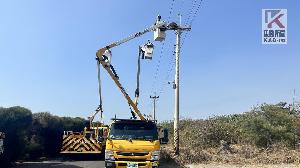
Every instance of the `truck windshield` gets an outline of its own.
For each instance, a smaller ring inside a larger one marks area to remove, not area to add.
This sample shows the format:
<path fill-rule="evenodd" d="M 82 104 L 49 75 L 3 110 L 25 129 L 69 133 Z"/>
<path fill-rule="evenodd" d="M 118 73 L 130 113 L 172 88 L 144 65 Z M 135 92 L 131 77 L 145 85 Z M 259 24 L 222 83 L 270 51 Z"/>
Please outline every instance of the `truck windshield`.
<path fill-rule="evenodd" d="M 158 137 L 157 128 L 155 124 L 151 122 L 116 122 L 111 125 L 111 128 L 109 136 L 110 139 L 117 139 L 138 140 L 158 140 Z"/>

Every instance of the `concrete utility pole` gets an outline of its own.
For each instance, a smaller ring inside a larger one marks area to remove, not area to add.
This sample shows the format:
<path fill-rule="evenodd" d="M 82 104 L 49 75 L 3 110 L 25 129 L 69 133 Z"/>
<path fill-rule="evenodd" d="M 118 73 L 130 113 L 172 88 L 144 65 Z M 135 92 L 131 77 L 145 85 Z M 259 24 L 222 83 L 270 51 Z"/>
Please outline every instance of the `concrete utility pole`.
<path fill-rule="evenodd" d="M 296 89 L 294 89 L 293 92 L 293 103 L 292 101 L 293 105 L 292 103 L 293 109 L 294 111 L 295 109 L 295 105 L 296 93 Z"/>
<path fill-rule="evenodd" d="M 174 149 L 175 155 L 179 155 L 179 67 L 180 49 L 180 39 L 182 31 L 188 31 L 192 28 L 185 27 L 181 27 L 179 26 L 176 30 L 176 43 L 175 54 L 176 58 L 175 63 L 176 68 L 175 71 L 175 82 L 174 86 L 175 92 L 175 102 L 174 119 Z"/>
<path fill-rule="evenodd" d="M 151 99 L 153 99 L 153 120 L 156 120 L 156 100 L 160 97 L 158 96 L 154 95 L 156 96 L 150 96 Z"/>

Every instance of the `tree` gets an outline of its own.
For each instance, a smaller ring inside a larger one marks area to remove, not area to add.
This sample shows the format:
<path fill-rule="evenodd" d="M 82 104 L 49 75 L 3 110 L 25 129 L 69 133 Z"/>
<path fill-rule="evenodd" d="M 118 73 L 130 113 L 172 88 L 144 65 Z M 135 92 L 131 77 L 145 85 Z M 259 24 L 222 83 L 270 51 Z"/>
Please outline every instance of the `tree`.
<path fill-rule="evenodd" d="M 31 111 L 25 108 L 17 106 L 13 107 L 7 108 L 0 108 L 0 131 L 5 133 L 6 137 L 4 143 L 5 152 L 4 155 L 4 159 L 8 161 L 15 160 L 19 158 L 20 158 L 20 156 L 24 155 L 25 150 L 25 146 L 27 137 L 27 133 L 31 124 L 32 120 L 32 115 Z"/>

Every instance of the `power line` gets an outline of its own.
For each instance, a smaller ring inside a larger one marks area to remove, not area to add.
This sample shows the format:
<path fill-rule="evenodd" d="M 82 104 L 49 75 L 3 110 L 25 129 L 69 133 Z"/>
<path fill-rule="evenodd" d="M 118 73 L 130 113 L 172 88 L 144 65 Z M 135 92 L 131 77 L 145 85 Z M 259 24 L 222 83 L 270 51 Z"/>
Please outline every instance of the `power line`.
<path fill-rule="evenodd" d="M 196 9 L 194 10 L 193 15 L 193 16 L 189 22 L 189 19 L 191 18 L 188 18 L 186 25 L 190 27 L 191 27 L 197 15 L 202 4 L 203 0 L 200 0 L 198 4 Z M 181 45 L 182 47 L 184 43 L 187 36 L 187 34 L 185 31 L 184 36 L 182 39 L 182 41 Z M 193 2 L 198 1 L 196 0 Z M 193 7 L 195 5 L 194 3 Z M 192 10 L 191 11 L 192 13 Z"/>
<path fill-rule="evenodd" d="M 164 43 L 163 41 L 161 48 L 161 50 L 159 58 L 157 62 L 156 68 L 153 79 L 152 87 L 151 91 L 152 93 L 155 92 L 155 87 L 156 87 L 155 85 L 157 84 L 157 80 L 160 67 L 161 59 L 163 54 L 164 48 L 165 41 Z"/>
<path fill-rule="evenodd" d="M 189 24 L 190 28 L 191 27 L 193 22 L 197 15 L 202 4 L 203 0 L 200 0 L 200 1 L 197 7 L 191 20 Z"/>
<path fill-rule="evenodd" d="M 157 83 L 158 79 L 158 75 L 160 71 L 161 67 L 160 65 L 161 63 L 162 56 L 164 52 L 164 48 L 165 44 L 163 41 L 159 58 L 157 62 L 155 73 L 153 79 L 153 81 L 151 91 L 152 93 L 156 93 L 157 90 L 160 96 L 161 95 L 162 95 L 167 84 L 168 84 L 171 73 L 174 69 L 175 63 L 174 52 L 171 56 L 169 62 L 167 73 L 163 82 L 160 88 L 156 88 L 158 87 Z M 192 23 L 193 23 L 202 4 L 202 1 L 204 0 L 200 0 L 197 4 L 198 0 L 193 0 L 190 10 L 189 9 L 187 20 L 186 18 L 184 26 L 185 25 L 191 27 Z M 171 21 L 170 20 L 174 11 L 175 5 L 174 7 L 175 1 L 176 0 L 172 0 L 171 4 L 170 5 L 169 15 L 167 21 Z M 184 33 L 184 35 L 182 39 L 181 45 L 182 47 L 184 43 L 187 36 L 187 33 Z M 180 16 L 181 14 L 181 10 L 183 6 L 184 0 L 182 0 L 179 8 Z"/>
<path fill-rule="evenodd" d="M 164 91 L 165 87 L 169 81 L 170 75 L 174 68 L 175 64 L 175 56 L 174 58 L 175 53 L 173 52 L 174 53 L 170 56 L 170 60 L 168 65 L 167 74 L 163 82 L 162 83 L 162 84 L 158 91 L 158 92 L 160 96 Z M 172 2 L 170 11 L 168 19 L 170 21 L 171 16 L 172 12 L 174 9 L 174 3 L 175 1 L 173 0 Z M 177 14 L 181 15 L 181 10 L 183 6 L 184 0 L 181 0 L 181 5 L 179 7 L 179 13 Z M 172 51 L 175 51 L 175 47 L 174 45 L 174 50 Z M 195 6 L 194 4 L 193 2 L 193 6 Z M 191 14 L 193 13 L 191 12 L 190 12 Z"/>
<path fill-rule="evenodd" d="M 175 52 L 172 52 L 174 53 L 170 56 L 171 60 L 172 61 L 169 61 L 168 69 L 167 71 L 167 75 L 165 77 L 163 84 L 160 89 L 159 91 L 159 95 L 162 95 L 164 92 L 164 90 L 169 81 L 170 76 L 172 71 L 174 70 L 175 63 L 175 59 L 174 55 L 175 57 Z M 173 51 L 175 50 L 175 46 L 174 45 L 174 49 Z"/>
<path fill-rule="evenodd" d="M 184 5 L 185 0 L 181 0 L 181 2 L 179 6 L 179 12 L 177 13 L 182 14 L 182 9 Z"/>
<path fill-rule="evenodd" d="M 191 17 L 193 13 L 194 9 L 196 5 L 197 0 L 194 0 L 192 3 L 191 7 L 188 13 L 188 18 L 187 16 L 186 23 L 183 25 L 187 26 L 189 24 L 187 24 Z"/>
<path fill-rule="evenodd" d="M 171 18 L 172 13 L 174 9 L 174 6 L 175 0 L 172 0 L 170 7 L 169 14 L 167 21 L 169 22 Z"/>
<path fill-rule="evenodd" d="M 161 50 L 159 58 L 157 62 L 156 69 L 154 74 L 153 81 L 151 88 L 151 92 L 154 93 L 156 89 L 155 90 L 157 83 L 157 79 L 160 68 L 160 65 L 162 57 L 164 50 L 165 41 L 164 43 L 163 41 L 161 48 Z M 169 15 L 167 19 L 168 23 L 170 21 L 172 14 L 172 13 L 174 10 L 174 6 L 175 0 L 172 0 L 171 4 L 170 5 Z"/>
<path fill-rule="evenodd" d="M 200 0 L 198 4 L 197 5 L 197 0 L 194 0 L 191 6 L 189 14 L 187 19 L 185 25 L 188 25 L 190 27 L 192 26 L 192 22 L 193 23 L 202 4 L 202 1 L 204 0 Z M 169 66 L 166 77 L 165 78 L 166 82 L 164 82 L 165 84 L 161 86 L 160 90 L 159 91 L 159 95 L 162 95 L 164 92 L 165 86 L 169 83 L 169 79 L 172 71 L 174 70 L 175 62 L 175 58 L 173 57 L 175 53 L 174 52 L 171 56 L 171 59 L 169 63 Z M 181 47 L 182 47 L 187 36 L 187 33 L 184 33 L 184 36 L 182 40 Z M 181 6 L 182 8 L 182 5 Z"/>

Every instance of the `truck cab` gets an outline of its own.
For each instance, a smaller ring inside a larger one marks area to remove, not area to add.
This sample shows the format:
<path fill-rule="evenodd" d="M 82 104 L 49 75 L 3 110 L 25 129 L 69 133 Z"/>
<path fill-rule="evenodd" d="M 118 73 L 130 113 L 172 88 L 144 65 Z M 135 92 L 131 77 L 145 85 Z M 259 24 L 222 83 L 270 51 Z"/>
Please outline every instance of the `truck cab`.
<path fill-rule="evenodd" d="M 159 132 L 155 122 L 148 120 L 140 120 L 118 119 L 114 119 L 110 127 L 109 134 L 106 142 L 105 159 L 105 166 L 108 168 L 138 168 L 157 168 L 159 164 L 160 154 L 160 148 L 161 140 L 159 137 Z"/>

